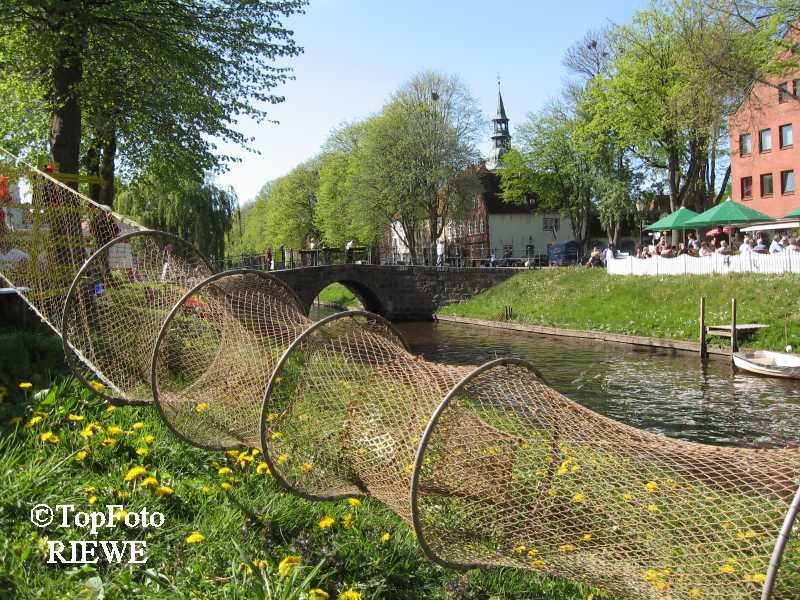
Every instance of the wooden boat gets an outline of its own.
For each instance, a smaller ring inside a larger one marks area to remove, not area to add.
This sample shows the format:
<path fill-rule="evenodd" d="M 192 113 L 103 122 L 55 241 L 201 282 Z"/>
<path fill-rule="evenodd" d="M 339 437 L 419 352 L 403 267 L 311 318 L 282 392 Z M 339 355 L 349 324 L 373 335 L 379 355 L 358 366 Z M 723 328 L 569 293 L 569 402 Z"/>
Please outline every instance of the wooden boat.
<path fill-rule="evenodd" d="M 735 352 L 733 356 L 734 365 L 741 370 L 767 376 L 800 379 L 800 355 L 789 354 L 776 352 L 760 351 Z"/>

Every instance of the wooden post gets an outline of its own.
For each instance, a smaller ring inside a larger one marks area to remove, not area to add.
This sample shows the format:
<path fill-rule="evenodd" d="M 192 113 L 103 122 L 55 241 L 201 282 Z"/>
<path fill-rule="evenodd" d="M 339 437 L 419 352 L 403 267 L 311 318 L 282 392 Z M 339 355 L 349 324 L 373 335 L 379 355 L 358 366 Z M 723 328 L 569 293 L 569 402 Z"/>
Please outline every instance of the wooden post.
<path fill-rule="evenodd" d="M 700 316 L 699 320 L 700 330 L 700 357 L 702 363 L 706 360 L 708 355 L 707 350 L 707 340 L 705 322 L 705 297 L 700 297 Z"/>
<path fill-rule="evenodd" d="M 738 338 L 736 325 L 737 319 L 737 308 L 736 299 L 732 297 L 731 306 L 731 360 L 733 363 L 733 354 L 738 351 Z"/>

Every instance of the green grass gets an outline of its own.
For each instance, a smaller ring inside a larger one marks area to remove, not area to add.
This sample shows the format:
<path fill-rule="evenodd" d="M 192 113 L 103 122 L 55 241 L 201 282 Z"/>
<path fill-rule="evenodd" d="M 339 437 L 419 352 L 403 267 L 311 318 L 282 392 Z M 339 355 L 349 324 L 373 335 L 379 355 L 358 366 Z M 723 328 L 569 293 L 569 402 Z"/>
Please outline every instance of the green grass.
<path fill-rule="evenodd" d="M 744 346 L 780 350 L 788 343 L 800 349 L 800 279 L 794 275 L 771 276 L 750 274 L 679 277 L 637 277 L 609 276 L 603 269 L 559 268 L 523 272 L 465 302 L 445 306 L 439 314 L 493 320 L 501 320 L 505 306 L 513 307 L 513 322 L 529 324 L 696 341 L 699 337 L 699 298 L 706 297 L 706 325 L 730 324 L 731 297 L 737 297 L 737 322 L 742 323 L 760 323 L 770 325 L 744 342 Z M 784 323 L 788 314 L 788 340 L 784 336 Z"/>
<path fill-rule="evenodd" d="M 346 287 L 339 283 L 332 283 L 320 292 L 318 297 L 320 301 L 339 306 L 351 308 L 356 307 L 360 308 L 362 305 L 359 299 Z"/>
<path fill-rule="evenodd" d="M 322 588 L 333 598 L 349 588 L 362 593 L 362 598 L 437 598 L 458 600 L 499 598 L 586 599 L 588 588 L 514 569 L 471 571 L 463 575 L 434 565 L 424 557 L 410 527 L 380 503 L 366 498 L 357 509 L 344 502 L 310 502 L 281 490 L 267 471 L 257 469 L 262 457 L 247 458 L 193 448 L 174 437 L 150 407 L 129 407 L 113 409 L 62 374 L 63 366 L 44 359 L 41 373 L 25 349 L 43 344 L 21 333 L 16 343 L 31 369 L 28 373 L 13 372 L 15 380 L 0 403 L 0 598 L 298 598 L 306 598 L 310 588 Z M 77 511 L 87 511 L 110 504 L 123 504 L 128 512 L 144 508 L 165 513 L 165 525 L 158 529 L 115 528 L 96 539 L 147 541 L 147 565 L 98 564 L 85 566 L 57 567 L 45 563 L 47 541 L 93 539 L 81 529 L 37 528 L 28 521 L 31 507 L 38 503 L 75 505 Z M 302 555 L 302 566 L 287 578 L 278 574 L 277 565 L 288 555 Z M 172 492 L 163 494 L 142 484 L 149 475 Z M 144 466 L 148 473 L 126 483 L 125 476 L 133 466 Z M 320 529 L 319 520 L 328 515 L 337 520 L 332 528 Z M 81 433 L 92 422 L 102 428 L 86 439 Z M 187 536 L 200 531 L 205 540 L 189 545 Z M 22 380 L 36 383 L 28 392 L 16 387 Z M 343 527 L 346 514 L 352 513 L 352 527 Z M 58 440 L 42 441 L 42 435 L 51 432 Z M 231 469 L 231 474 L 218 475 L 223 466 Z M 221 483 L 231 483 L 231 490 L 223 490 Z M 70 414 L 83 418 L 76 422 L 69 419 Z"/>

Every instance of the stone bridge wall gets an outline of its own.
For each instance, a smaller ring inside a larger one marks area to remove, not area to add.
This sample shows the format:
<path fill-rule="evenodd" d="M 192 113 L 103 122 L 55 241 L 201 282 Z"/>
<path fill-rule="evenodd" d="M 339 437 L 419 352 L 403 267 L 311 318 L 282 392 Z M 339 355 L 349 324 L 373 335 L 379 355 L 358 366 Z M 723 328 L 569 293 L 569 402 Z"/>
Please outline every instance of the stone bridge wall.
<path fill-rule="evenodd" d="M 507 279 L 516 273 L 518 269 L 502 268 L 444 268 L 413 266 L 412 267 L 347 264 L 302 268 L 275 272 L 274 274 L 294 289 L 307 310 L 322 290 L 332 283 L 337 282 L 344 285 L 359 297 L 366 310 L 380 314 L 393 321 L 430 320 L 437 309 L 444 304 L 464 299 Z"/>

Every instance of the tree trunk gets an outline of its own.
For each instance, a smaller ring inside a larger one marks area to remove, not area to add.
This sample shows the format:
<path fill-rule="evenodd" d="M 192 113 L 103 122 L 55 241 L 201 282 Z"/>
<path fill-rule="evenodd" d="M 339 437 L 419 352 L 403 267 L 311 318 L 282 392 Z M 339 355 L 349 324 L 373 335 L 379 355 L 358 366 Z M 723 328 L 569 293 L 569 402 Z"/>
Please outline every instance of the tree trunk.
<path fill-rule="evenodd" d="M 102 180 L 99 191 L 98 202 L 109 207 L 113 207 L 115 192 L 115 161 L 117 150 L 117 138 L 115 130 L 111 130 L 104 141 L 99 173 Z"/>
<path fill-rule="evenodd" d="M 723 179 L 721 187 L 719 192 L 716 196 L 714 203 L 716 204 L 720 202 L 725 193 L 731 174 L 731 167 L 732 166 L 728 165 L 725 175 Z"/>
<path fill-rule="evenodd" d="M 52 93 L 53 111 L 50 136 L 50 145 L 53 159 L 58 165 L 60 172 L 71 174 L 79 174 L 81 130 L 81 111 L 79 97 L 77 88 L 82 79 L 82 61 L 80 49 L 65 41 L 66 45 L 58 49 L 53 70 L 53 84 Z M 78 186 L 77 181 L 68 184 L 77 190 Z"/>

